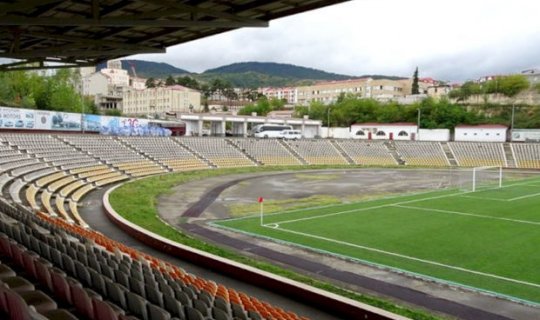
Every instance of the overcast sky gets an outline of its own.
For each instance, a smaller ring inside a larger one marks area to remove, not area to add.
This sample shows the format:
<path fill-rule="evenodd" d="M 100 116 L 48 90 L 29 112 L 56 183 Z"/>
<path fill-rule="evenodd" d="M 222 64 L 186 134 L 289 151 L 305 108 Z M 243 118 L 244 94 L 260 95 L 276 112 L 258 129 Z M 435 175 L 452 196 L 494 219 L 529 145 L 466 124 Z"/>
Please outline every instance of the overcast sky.
<path fill-rule="evenodd" d="M 196 72 L 236 62 L 253 61 L 287 63 L 320 69 L 325 71 L 357 76 L 365 74 L 384 74 L 410 77 L 417 65 L 421 76 L 451 81 L 462 81 L 486 75 L 519 72 L 525 69 L 540 67 L 540 0 L 460 0 L 448 1 L 426 0 L 354 0 L 349 2 L 320 9 L 273 21 L 268 28 L 246 28 L 167 48 L 167 54 L 138 55 L 131 58 L 169 63 L 177 67 Z"/>

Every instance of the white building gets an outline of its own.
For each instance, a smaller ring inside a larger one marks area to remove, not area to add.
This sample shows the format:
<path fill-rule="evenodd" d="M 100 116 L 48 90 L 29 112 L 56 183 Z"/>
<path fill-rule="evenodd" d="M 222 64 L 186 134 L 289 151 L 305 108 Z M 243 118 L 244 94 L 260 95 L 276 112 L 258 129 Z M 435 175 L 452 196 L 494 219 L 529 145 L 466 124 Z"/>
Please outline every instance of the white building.
<path fill-rule="evenodd" d="M 505 142 L 507 137 L 507 133 L 508 127 L 504 125 L 492 124 L 485 124 L 481 125 L 459 125 L 455 127 L 454 141 L 472 141 L 495 142 Z"/>
<path fill-rule="evenodd" d="M 99 72 L 88 74 L 81 78 L 82 84 L 82 94 L 86 96 L 107 95 L 109 91 L 108 85 L 108 81 L 109 81 L 107 76 Z"/>
<path fill-rule="evenodd" d="M 128 74 L 127 70 L 119 69 L 115 69 L 105 68 L 101 70 L 100 71 L 100 72 L 108 77 L 108 81 L 109 85 L 119 87 L 129 87 L 130 82 L 130 78 Z"/>
<path fill-rule="evenodd" d="M 275 98 L 281 100 L 286 100 L 288 104 L 294 104 L 298 102 L 297 97 L 298 93 L 298 89 L 293 87 L 286 87 L 280 88 L 269 87 L 265 88 L 260 88 L 258 91 L 269 99 Z"/>
<path fill-rule="evenodd" d="M 193 111 L 199 111 L 201 108 L 201 97 L 200 92 L 195 90 L 178 85 L 164 87 L 148 88 L 144 90 L 140 90 L 128 89 L 123 92 L 123 113 L 131 115 L 148 115 L 180 112 L 185 113 Z"/>
<path fill-rule="evenodd" d="M 351 125 L 351 137 L 356 139 L 375 140 L 416 140 L 418 129 L 417 125 L 413 123 L 360 123 Z"/>

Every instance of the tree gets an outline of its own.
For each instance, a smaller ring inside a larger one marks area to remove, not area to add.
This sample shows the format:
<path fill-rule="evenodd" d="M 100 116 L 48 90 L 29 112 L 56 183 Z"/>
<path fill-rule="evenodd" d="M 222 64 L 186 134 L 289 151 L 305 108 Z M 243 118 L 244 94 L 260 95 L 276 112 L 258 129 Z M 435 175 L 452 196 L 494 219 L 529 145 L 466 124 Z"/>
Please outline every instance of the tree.
<path fill-rule="evenodd" d="M 152 77 L 151 77 L 146 80 L 145 85 L 148 88 L 155 88 L 156 86 L 156 80 Z"/>
<path fill-rule="evenodd" d="M 413 75 L 412 92 L 410 92 L 414 95 L 415 94 L 419 94 L 419 85 L 418 72 L 418 68 L 417 66 Z"/>
<path fill-rule="evenodd" d="M 174 78 L 170 75 L 166 78 L 165 85 L 168 86 L 172 86 L 176 84 L 176 82 Z"/>
<path fill-rule="evenodd" d="M 522 91 L 529 88 L 529 83 L 525 76 L 521 75 L 510 75 L 508 76 L 504 76 L 499 79 L 499 89 L 501 93 L 508 97 L 512 97 L 516 95 Z"/>
<path fill-rule="evenodd" d="M 202 88 L 201 87 L 198 81 L 195 79 L 189 76 L 184 76 L 182 77 L 178 77 L 176 81 L 176 83 L 185 87 L 190 88 L 197 90 L 199 90 Z"/>

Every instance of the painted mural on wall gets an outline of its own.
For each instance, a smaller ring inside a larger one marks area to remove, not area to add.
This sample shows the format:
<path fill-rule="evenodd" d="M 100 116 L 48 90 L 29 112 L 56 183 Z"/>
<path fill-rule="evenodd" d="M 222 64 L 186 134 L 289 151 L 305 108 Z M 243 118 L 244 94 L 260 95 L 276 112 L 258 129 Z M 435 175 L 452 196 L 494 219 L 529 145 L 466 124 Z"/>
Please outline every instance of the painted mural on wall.
<path fill-rule="evenodd" d="M 131 118 L 110 116 L 90 115 L 84 115 L 83 118 L 84 131 L 97 132 L 106 135 L 137 136 L 170 136 L 171 132 L 170 130 L 151 124 L 148 119 Z"/>
<path fill-rule="evenodd" d="M 29 129 L 48 130 L 79 131 L 80 129 L 80 115 L 71 113 L 56 112 L 35 110 L 2 107 L 0 110 L 0 128 L 13 129 Z"/>
<path fill-rule="evenodd" d="M 98 132 L 105 135 L 140 136 L 171 136 L 170 130 L 151 123 L 146 119 L 95 115 L 60 112 L 0 107 L 0 128 L 23 130 L 47 130 L 93 132 Z"/>

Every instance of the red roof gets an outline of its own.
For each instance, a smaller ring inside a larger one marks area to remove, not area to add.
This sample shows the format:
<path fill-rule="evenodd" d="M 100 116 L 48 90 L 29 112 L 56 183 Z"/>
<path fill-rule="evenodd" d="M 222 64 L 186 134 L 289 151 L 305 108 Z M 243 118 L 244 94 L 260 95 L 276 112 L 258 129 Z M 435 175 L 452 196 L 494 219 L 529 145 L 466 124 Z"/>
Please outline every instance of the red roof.
<path fill-rule="evenodd" d="M 372 127 L 391 126 L 417 126 L 417 124 L 415 123 L 409 122 L 405 122 L 387 123 L 383 123 L 370 122 L 366 123 L 356 123 L 351 126 L 361 126 Z"/>
<path fill-rule="evenodd" d="M 459 124 L 461 125 L 457 125 L 456 128 L 474 128 L 483 129 L 481 128 L 490 129 L 507 129 L 508 127 L 509 126 L 498 124 L 485 124 L 473 125 L 469 125 Z"/>

